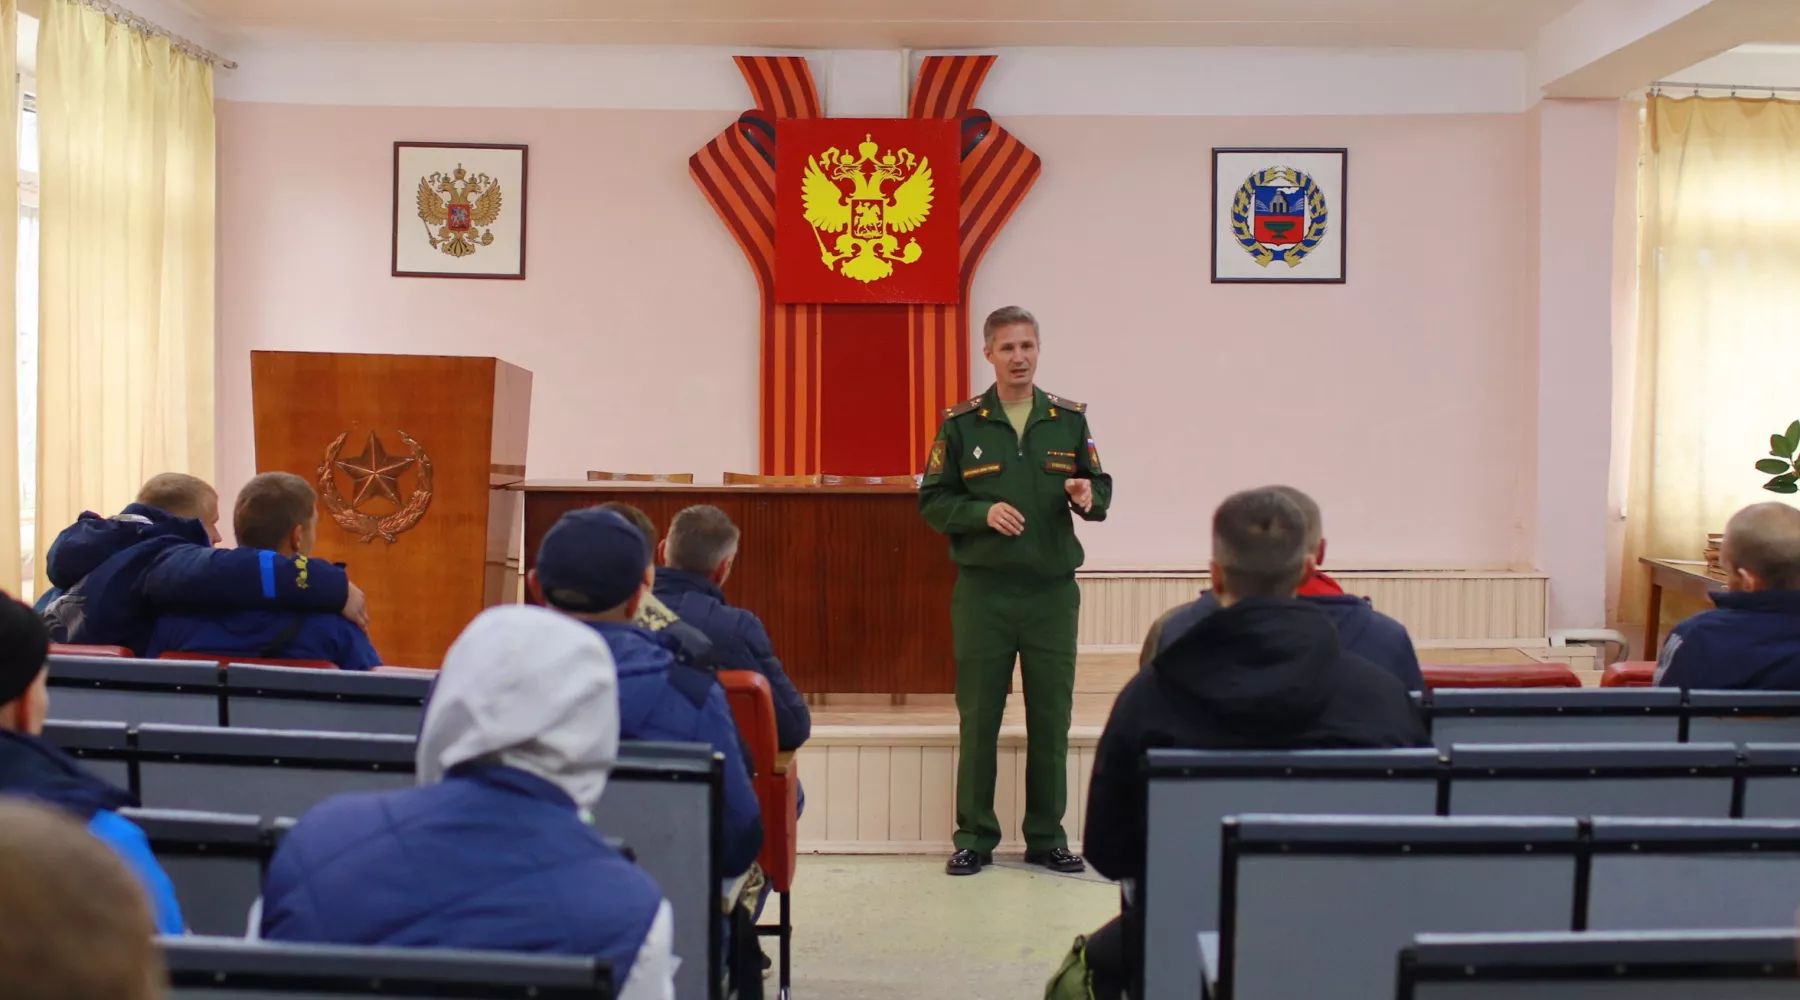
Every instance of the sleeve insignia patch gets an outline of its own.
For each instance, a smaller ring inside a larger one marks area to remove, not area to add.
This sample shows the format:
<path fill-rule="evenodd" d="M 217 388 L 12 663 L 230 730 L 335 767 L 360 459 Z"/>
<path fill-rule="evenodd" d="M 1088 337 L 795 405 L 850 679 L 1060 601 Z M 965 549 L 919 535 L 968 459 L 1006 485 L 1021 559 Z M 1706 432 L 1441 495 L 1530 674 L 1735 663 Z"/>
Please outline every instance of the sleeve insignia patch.
<path fill-rule="evenodd" d="M 1089 438 L 1086 443 L 1088 457 L 1088 461 L 1091 471 L 1098 473 L 1103 471 L 1096 444 L 1092 438 Z"/>
<path fill-rule="evenodd" d="M 964 469 L 961 476 L 965 481 L 990 475 L 1000 472 L 1002 468 L 1001 463 L 993 462 Z"/>
<path fill-rule="evenodd" d="M 926 466 L 926 475 L 937 475 L 943 472 L 946 450 L 946 442 L 941 438 L 934 442 L 930 449 Z"/>

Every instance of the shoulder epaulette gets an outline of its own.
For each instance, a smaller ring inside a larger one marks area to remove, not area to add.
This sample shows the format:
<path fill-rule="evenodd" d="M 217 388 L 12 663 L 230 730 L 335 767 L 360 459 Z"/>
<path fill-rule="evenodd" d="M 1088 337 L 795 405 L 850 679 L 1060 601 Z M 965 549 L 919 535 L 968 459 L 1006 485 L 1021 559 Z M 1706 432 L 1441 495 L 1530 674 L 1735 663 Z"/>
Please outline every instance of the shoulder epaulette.
<path fill-rule="evenodd" d="M 944 415 L 946 419 L 958 416 L 976 409 L 982 403 L 982 397 L 978 396 L 944 410 Z"/>
<path fill-rule="evenodd" d="M 1044 394 L 1051 404 L 1071 410 L 1078 413 L 1085 413 L 1087 404 L 1062 398 L 1047 392 Z"/>

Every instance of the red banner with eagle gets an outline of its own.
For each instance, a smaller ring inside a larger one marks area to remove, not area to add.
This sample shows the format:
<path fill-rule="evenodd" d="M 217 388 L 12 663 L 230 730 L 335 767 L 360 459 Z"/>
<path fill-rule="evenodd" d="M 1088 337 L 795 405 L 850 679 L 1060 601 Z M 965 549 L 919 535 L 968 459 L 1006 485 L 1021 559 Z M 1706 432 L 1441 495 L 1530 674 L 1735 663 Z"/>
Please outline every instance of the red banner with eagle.
<path fill-rule="evenodd" d="M 957 154 L 958 125 L 946 119 L 790 118 L 776 122 L 776 299 L 785 303 L 951 303 L 959 299 L 958 221 L 960 176 Z"/>

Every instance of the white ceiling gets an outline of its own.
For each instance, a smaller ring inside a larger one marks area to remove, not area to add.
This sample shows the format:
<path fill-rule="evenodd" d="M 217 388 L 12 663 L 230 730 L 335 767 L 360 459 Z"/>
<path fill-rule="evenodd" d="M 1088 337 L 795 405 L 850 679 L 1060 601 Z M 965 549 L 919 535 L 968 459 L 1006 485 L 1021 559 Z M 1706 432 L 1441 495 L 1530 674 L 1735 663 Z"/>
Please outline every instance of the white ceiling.
<path fill-rule="evenodd" d="M 170 0 L 224 39 L 267 41 L 297 39 L 367 42 L 476 42 L 748 46 L 786 48 L 955 48 L 1036 45 L 1138 46 L 1399 47 L 1525 49 L 1541 28 L 1575 6 L 1578 0 L 883 0 L 879 2 L 848 0 Z"/>

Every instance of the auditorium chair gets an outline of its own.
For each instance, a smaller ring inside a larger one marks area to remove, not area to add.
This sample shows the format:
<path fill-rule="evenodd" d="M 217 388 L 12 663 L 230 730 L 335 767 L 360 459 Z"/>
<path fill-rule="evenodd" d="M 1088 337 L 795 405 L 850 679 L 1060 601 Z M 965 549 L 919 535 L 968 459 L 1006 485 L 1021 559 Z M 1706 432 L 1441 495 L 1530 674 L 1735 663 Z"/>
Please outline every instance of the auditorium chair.
<path fill-rule="evenodd" d="M 114 645 L 100 645 L 57 643 L 50 643 L 48 651 L 50 655 L 61 656 L 96 657 L 130 658 L 135 656 L 134 652 L 126 647 Z"/>
<path fill-rule="evenodd" d="M 764 840 L 759 862 L 772 890 L 779 896 L 779 922 L 772 927 L 758 926 L 758 935 L 778 937 L 780 962 L 779 991 L 784 1000 L 790 992 L 791 923 L 790 898 L 797 860 L 798 777 L 789 754 L 779 753 L 772 690 L 766 678 L 754 671 L 736 670 L 718 672 L 739 730 L 749 748 L 755 769 L 755 787 L 761 807 Z"/>
<path fill-rule="evenodd" d="M 415 674 L 375 674 L 352 671 L 301 669 L 254 665 L 233 661 L 225 672 L 227 723 L 234 727 L 356 733 L 377 733 L 416 736 L 420 729 L 424 706 L 435 672 Z"/>
<path fill-rule="evenodd" d="M 1623 661 L 1607 665 L 1602 672 L 1600 687 L 1654 687 L 1654 678 L 1657 665 L 1655 661 Z"/>
<path fill-rule="evenodd" d="M 1506 665 L 1421 665 L 1426 689 L 1547 688 L 1579 688 L 1583 686 L 1579 678 L 1567 663 L 1534 663 Z"/>
<path fill-rule="evenodd" d="M 694 481 L 694 473 L 624 473 L 590 470 L 586 474 L 586 479 L 591 482 L 606 481 L 665 483 L 691 485 Z"/>
<path fill-rule="evenodd" d="M 1795 931 L 1783 929 L 1710 931 L 1523 934 L 1421 934 L 1401 953 L 1399 1000 L 1738 1000 L 1800 1000 Z"/>
<path fill-rule="evenodd" d="M 145 807 L 226 812 L 269 818 L 300 816 L 322 800 L 341 793 L 390 790 L 413 786 L 415 741 L 412 736 L 302 732 L 238 728 L 144 725 L 137 729 L 138 794 Z"/>
<path fill-rule="evenodd" d="M 498 1000 L 609 1000 L 614 996 L 611 967 L 604 960 L 568 956 L 433 949 L 407 949 L 291 944 L 187 936 L 158 938 L 170 981 L 169 1000 L 345 1000 L 376 997 L 448 998 L 476 996 Z"/>
<path fill-rule="evenodd" d="M 1585 929 L 1600 931 L 1677 930 L 1793 926 L 1800 889 L 1800 822 L 1773 820 L 1674 820 L 1598 818 L 1591 820 L 1588 849 L 1591 853 Z"/>
<path fill-rule="evenodd" d="M 1738 748 L 1731 743 L 1662 743 L 1654 744 L 1550 744 L 1454 745 L 1450 751 L 1448 809 L 1449 815 L 1486 816 L 1596 816 L 1679 817 L 1729 819 L 1732 815 L 1738 771 Z"/>
<path fill-rule="evenodd" d="M 1750 819 L 1800 819 L 1800 745 L 1786 744 L 1753 744 L 1743 746 L 1744 791 L 1740 816 Z"/>
<path fill-rule="evenodd" d="M 88 721 L 65 721 L 52 719 L 44 724 L 42 735 L 44 739 L 81 763 L 86 770 L 117 788 L 130 790 L 133 786 L 131 771 L 135 752 L 130 728 L 124 723 Z"/>
<path fill-rule="evenodd" d="M 1218 930 L 1220 890 L 1221 820 L 1230 815 L 1254 813 L 1433 815 L 1438 808 L 1440 760 L 1435 750 L 1251 751 L 1151 750 L 1146 763 L 1146 875 L 1124 912 L 1147 957 L 1143 977 L 1146 996 L 1199 996 L 1201 972 L 1193 947 L 1196 933 Z"/>
<path fill-rule="evenodd" d="M 294 659 L 249 657 L 238 655 L 169 651 L 161 654 L 158 659 L 196 661 L 212 661 L 222 668 L 234 664 L 243 664 L 276 666 L 294 668 L 337 670 L 337 665 L 331 661 L 311 659 Z"/>
<path fill-rule="evenodd" d="M 818 474 L 806 475 L 765 475 L 727 471 L 723 473 L 723 481 L 725 485 L 797 486 L 816 486 L 821 484 L 821 478 Z"/>
<path fill-rule="evenodd" d="M 1800 743 L 1800 692 L 1756 691 L 1713 691 L 1691 690 L 1687 692 L 1687 739 L 1738 743 Z"/>
<path fill-rule="evenodd" d="M 910 487 L 917 486 L 919 481 L 915 475 L 879 476 L 850 476 L 823 474 L 820 478 L 820 484 L 826 486 L 852 486 L 856 485 L 873 486 L 901 486 Z"/>
<path fill-rule="evenodd" d="M 1340 1000 L 1388 1000 L 1396 994 L 1396 955 L 1418 934 L 1428 932 L 1570 931 L 1575 907 L 1580 827 L 1576 819 L 1472 819 L 1345 816 L 1241 816 L 1225 822 L 1220 931 L 1207 956 L 1220 1000 L 1289 1000 L 1324 997 Z M 1187 1000 L 1195 994 L 1185 991 L 1146 993 L 1148 1000 Z"/>
<path fill-rule="evenodd" d="M 188 932 L 205 935 L 243 936 L 249 931 L 249 917 L 261 888 L 274 845 L 260 817 L 210 812 L 127 808 L 120 813 L 143 829 L 153 853 L 173 884 Z"/>
<path fill-rule="evenodd" d="M 1444 749 L 1455 743 L 1596 743 L 1679 742 L 1681 737 L 1683 692 L 1672 689 L 1581 689 L 1560 690 L 1439 690 L 1430 692 L 1425 707 L 1436 745 Z"/>
<path fill-rule="evenodd" d="M 52 655 L 48 660 L 48 681 L 53 716 L 61 720 L 104 721 L 136 725 L 142 723 L 217 726 L 223 722 L 224 685 L 219 666 L 212 662 L 156 660 L 129 658 Z"/>
<path fill-rule="evenodd" d="M 708 744 L 620 743 L 619 756 L 601 798 L 592 810 L 594 826 L 603 836 L 621 841 L 634 852 L 636 863 L 657 881 L 674 912 L 674 951 L 685 960 L 676 975 L 676 996 L 684 999 L 716 996 L 709 986 L 722 979 L 723 920 L 721 887 L 725 881 L 717 848 L 723 841 L 723 817 L 714 805 L 723 801 L 723 760 Z"/>

